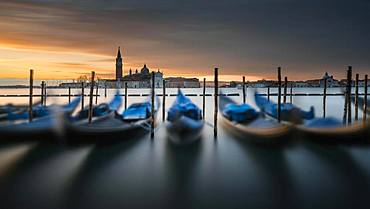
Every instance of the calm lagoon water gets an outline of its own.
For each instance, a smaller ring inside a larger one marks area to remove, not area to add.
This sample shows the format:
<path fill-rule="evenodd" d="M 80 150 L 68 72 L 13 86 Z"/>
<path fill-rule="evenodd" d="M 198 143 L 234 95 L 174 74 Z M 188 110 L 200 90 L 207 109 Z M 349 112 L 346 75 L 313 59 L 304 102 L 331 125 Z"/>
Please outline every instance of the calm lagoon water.
<path fill-rule="evenodd" d="M 10 144 L 0 144 L 0 192 L 2 208 L 221 208 L 368 208 L 368 199 L 370 192 L 370 150 L 369 146 L 327 145 L 320 145 L 294 138 L 292 143 L 278 147 L 265 147 L 253 145 L 232 137 L 220 127 L 218 139 L 213 139 L 213 127 L 205 126 L 203 137 L 199 142 L 185 147 L 175 147 L 168 142 L 164 125 L 160 124 L 153 140 L 147 135 L 141 138 L 137 138 L 108 145 L 89 144 L 76 146 L 66 146 L 58 144 L 42 144 L 37 142 Z M 307 110 L 313 104 L 317 116 L 322 116 L 322 97 L 298 97 L 293 97 L 293 103 Z M 343 96 L 328 97 L 327 115 L 341 119 L 343 112 Z M 206 97 L 206 120 L 213 124 L 213 97 Z M 0 98 L 0 105 L 10 102 L 19 103 L 27 103 L 27 98 Z M 27 93 L 27 89 L 5 90 L 0 88 L 0 94 L 20 94 Z M 321 93 L 322 89 L 317 88 L 307 89 L 293 89 L 297 93 Z M 48 103 L 65 103 L 68 98 L 56 98 L 48 97 Z M 253 89 L 248 89 L 247 102 L 253 105 Z M 108 98 L 100 97 L 99 102 L 109 101 L 116 90 L 109 90 Z M 129 94 L 142 93 L 149 93 L 149 90 L 129 89 Z M 129 97 L 128 104 L 140 101 L 145 97 Z M 185 93 L 201 93 L 202 89 L 183 89 Z M 201 107 L 202 97 L 189 97 Z M 226 93 L 242 93 L 237 89 L 221 89 Z M 176 97 L 167 97 L 165 106 L 169 107 Z M 68 93 L 65 89 L 49 90 L 49 93 Z M 333 88 L 327 91 L 331 93 L 338 93 L 342 90 Z M 176 93 L 176 89 L 167 89 L 167 93 Z M 207 93 L 213 93 L 213 89 L 207 89 Z M 242 101 L 240 97 L 232 97 L 238 101 Z M 267 89 L 259 89 L 261 93 Z M 77 94 L 80 90 L 72 90 Z M 157 120 L 161 120 L 160 113 Z"/>

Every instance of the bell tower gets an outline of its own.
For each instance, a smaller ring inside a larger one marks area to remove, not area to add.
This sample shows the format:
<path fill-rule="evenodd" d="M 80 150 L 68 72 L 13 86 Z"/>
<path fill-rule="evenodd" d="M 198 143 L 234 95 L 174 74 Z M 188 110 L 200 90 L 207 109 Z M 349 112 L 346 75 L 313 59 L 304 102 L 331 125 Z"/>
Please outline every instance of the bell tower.
<path fill-rule="evenodd" d="M 123 75 L 123 65 L 121 53 L 120 48 L 119 46 L 118 49 L 116 61 L 116 80 L 121 80 Z"/>

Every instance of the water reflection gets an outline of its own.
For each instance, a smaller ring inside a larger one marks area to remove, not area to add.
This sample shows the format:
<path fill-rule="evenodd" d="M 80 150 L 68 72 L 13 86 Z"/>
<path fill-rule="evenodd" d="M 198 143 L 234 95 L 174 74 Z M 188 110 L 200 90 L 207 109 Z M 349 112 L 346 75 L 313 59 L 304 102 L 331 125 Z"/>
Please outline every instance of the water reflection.
<path fill-rule="evenodd" d="M 79 205 L 86 207 L 94 207 L 94 204 L 98 202 L 88 202 L 88 198 L 84 199 L 84 195 L 90 195 L 85 193 L 90 191 L 86 188 L 95 187 L 95 182 L 100 180 L 98 176 L 105 172 L 108 167 L 118 165 L 117 161 L 122 159 L 133 146 L 138 143 L 142 139 L 138 138 L 131 139 L 114 143 L 104 144 L 95 145 L 85 159 L 78 168 L 75 174 L 69 183 L 65 195 L 64 201 L 68 209 Z M 110 181 L 111 175 L 106 175 L 106 181 Z M 110 192 L 108 190 L 102 192 Z"/>
<path fill-rule="evenodd" d="M 37 206 L 42 205 L 47 205 L 52 208 L 56 207 L 60 207 L 63 203 L 60 198 L 64 192 L 64 186 L 68 183 L 70 176 L 72 176 L 81 159 L 83 159 L 88 151 L 86 148 L 73 149 L 65 150 L 64 148 L 54 144 L 39 143 L 25 154 L 23 158 L 13 164 L 13 169 L 1 180 L 4 182 L 1 187 L 0 192 L 5 197 L 3 203 L 10 208 L 17 208 L 24 204 L 24 208 L 27 205 L 33 205 Z"/>
<path fill-rule="evenodd" d="M 287 164 L 286 158 L 285 151 L 291 147 L 279 145 L 269 146 L 265 146 L 257 144 L 250 143 L 241 139 L 234 139 L 237 143 L 245 152 L 248 157 L 253 161 L 253 169 L 256 169 L 262 179 L 259 182 L 264 189 L 265 196 L 258 197 L 262 203 L 263 201 L 265 205 L 270 205 L 271 207 L 282 208 L 294 208 L 295 202 L 295 193 L 293 183 L 291 180 L 291 175 L 288 163 Z"/>
<path fill-rule="evenodd" d="M 15 164 L 29 152 L 32 148 L 36 146 L 36 142 L 32 143 L 23 143 L 10 145 L 1 147 L 0 152 L 0 180 L 2 180 L 7 173 L 13 168 Z"/>
<path fill-rule="evenodd" d="M 199 155 L 202 149 L 204 139 L 201 139 L 191 144 L 181 146 L 172 144 L 169 139 L 167 139 L 165 152 L 166 168 L 168 169 L 167 174 L 168 179 L 167 180 L 168 190 L 166 195 L 168 200 L 167 203 L 170 208 L 191 208 L 194 191 L 193 191 L 195 187 L 193 179 L 197 172 L 197 167 L 199 163 Z"/>

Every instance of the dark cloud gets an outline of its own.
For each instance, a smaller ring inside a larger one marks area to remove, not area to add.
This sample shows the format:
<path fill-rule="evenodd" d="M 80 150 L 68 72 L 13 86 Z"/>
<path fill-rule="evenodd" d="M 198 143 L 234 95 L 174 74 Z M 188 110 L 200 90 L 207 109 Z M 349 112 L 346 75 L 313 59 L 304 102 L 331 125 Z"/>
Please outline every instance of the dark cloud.
<path fill-rule="evenodd" d="M 291 0 L 217 1 L 178 1 L 164 0 L 158 1 L 146 0 L 142 1 L 132 0 L 119 1 L 115 0 L 101 1 L 95 0 L 91 1 L 73 0 L 58 1 L 46 0 L 20 1 L 1 1 L 0 6 L 0 21 L 5 31 L 0 37 L 5 40 L 11 40 L 51 48 L 63 48 L 107 55 L 114 55 L 119 44 L 125 48 L 125 59 L 138 66 L 145 62 L 159 68 L 165 68 L 205 74 L 214 66 L 220 66 L 225 74 L 236 74 L 247 73 L 264 76 L 273 71 L 277 65 L 283 66 L 291 76 L 296 77 L 300 75 L 316 76 L 327 70 L 342 73 L 346 66 L 351 64 L 361 72 L 368 72 L 370 67 L 370 30 L 368 26 L 370 18 L 370 3 L 366 1 L 328 1 L 310 0 L 295 1 Z"/>

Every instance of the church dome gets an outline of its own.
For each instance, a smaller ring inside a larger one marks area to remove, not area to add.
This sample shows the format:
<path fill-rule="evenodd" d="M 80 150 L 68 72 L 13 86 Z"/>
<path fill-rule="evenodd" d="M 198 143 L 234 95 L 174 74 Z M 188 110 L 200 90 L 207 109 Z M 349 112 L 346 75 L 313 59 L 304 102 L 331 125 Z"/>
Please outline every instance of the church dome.
<path fill-rule="evenodd" d="M 149 70 L 146 65 L 145 63 L 144 66 L 141 70 L 141 73 L 144 74 L 149 74 Z"/>

